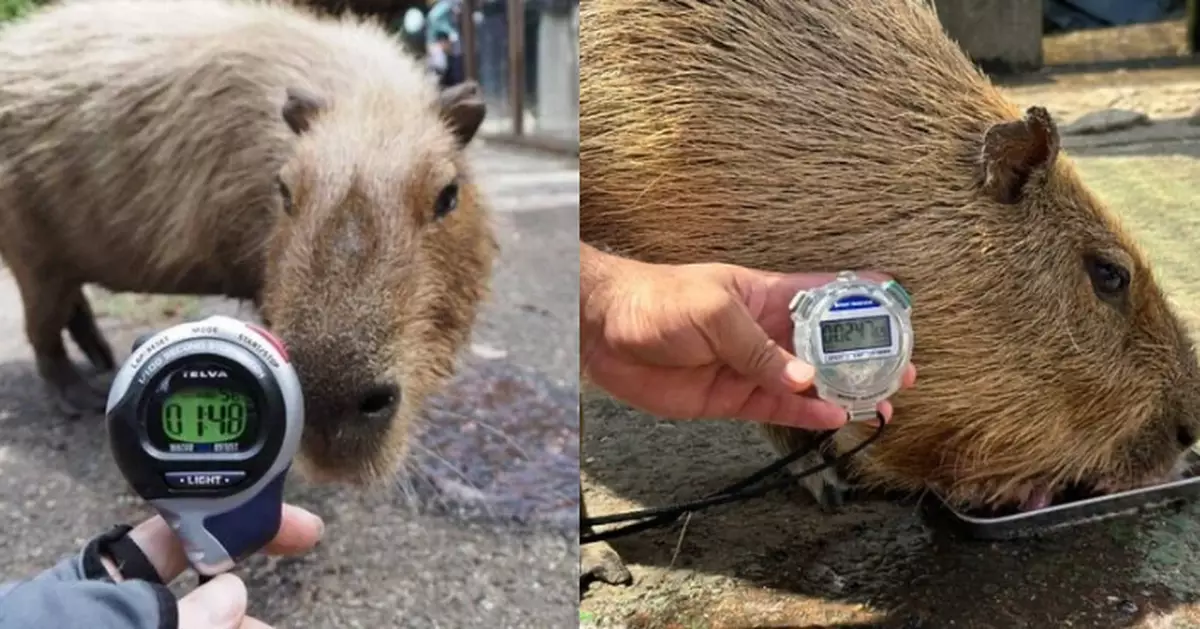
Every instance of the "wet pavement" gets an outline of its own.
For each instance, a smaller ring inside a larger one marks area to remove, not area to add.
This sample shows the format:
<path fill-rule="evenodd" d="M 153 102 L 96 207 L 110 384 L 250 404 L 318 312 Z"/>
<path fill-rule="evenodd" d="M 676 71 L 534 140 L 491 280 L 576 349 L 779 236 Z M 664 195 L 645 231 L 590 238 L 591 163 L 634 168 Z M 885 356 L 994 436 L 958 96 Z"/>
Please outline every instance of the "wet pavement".
<path fill-rule="evenodd" d="M 578 412 L 577 399 L 577 162 L 487 145 L 475 149 L 477 171 L 496 204 L 495 222 L 502 251 L 493 286 L 494 291 L 460 371 L 447 390 L 432 401 L 407 474 L 398 475 L 394 484 L 365 493 L 307 485 L 295 477 L 288 483 L 288 499 L 325 517 L 326 537 L 313 553 L 296 559 L 252 558 L 236 570 L 249 584 L 252 613 L 280 628 L 391 627 L 571 627 L 577 625 Z M 118 522 L 137 522 L 150 512 L 128 490 L 112 462 L 99 416 L 69 423 L 55 415 L 44 398 L 24 336 L 20 300 L 10 276 L 0 268 L 0 522 L 0 581 L 28 576 L 73 551 L 88 538 Z M 102 326 L 121 359 L 136 335 L 180 320 L 217 312 L 252 318 L 250 310 L 232 302 L 92 293 Z M 190 576 L 175 585 L 181 592 L 193 586 Z"/>

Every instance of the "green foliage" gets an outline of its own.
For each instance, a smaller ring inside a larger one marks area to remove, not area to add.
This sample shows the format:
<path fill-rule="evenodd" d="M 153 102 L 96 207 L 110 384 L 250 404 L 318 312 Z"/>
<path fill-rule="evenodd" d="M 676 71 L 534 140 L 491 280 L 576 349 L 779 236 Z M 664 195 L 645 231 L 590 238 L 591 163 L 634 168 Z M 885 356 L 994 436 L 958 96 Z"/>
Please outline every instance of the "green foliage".
<path fill-rule="evenodd" d="M 36 0 L 0 0 L 0 23 L 9 21 L 21 17 L 37 6 Z"/>

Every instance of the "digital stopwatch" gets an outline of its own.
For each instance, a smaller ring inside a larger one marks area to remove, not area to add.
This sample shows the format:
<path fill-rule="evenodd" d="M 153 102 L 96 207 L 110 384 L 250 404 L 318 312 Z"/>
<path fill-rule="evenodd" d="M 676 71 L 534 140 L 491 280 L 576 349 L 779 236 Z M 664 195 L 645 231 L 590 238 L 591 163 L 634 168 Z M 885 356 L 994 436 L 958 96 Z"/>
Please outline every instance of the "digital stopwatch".
<path fill-rule="evenodd" d="M 109 440 L 117 466 L 136 492 L 160 513 L 180 539 L 190 563 L 203 580 L 231 569 L 237 561 L 262 548 L 277 534 L 281 523 L 284 481 L 300 442 L 303 423 L 303 402 L 300 384 L 283 344 L 265 329 L 224 316 L 213 316 L 200 321 L 181 324 L 139 339 L 111 385 L 106 411 Z"/>
<path fill-rule="evenodd" d="M 851 422 L 876 418 L 876 405 L 899 390 L 904 371 L 911 358 L 913 337 L 910 315 L 911 303 L 909 295 L 897 281 L 891 281 L 881 284 L 860 278 L 853 272 L 843 271 L 834 280 L 820 287 L 798 292 L 789 305 L 794 326 L 793 340 L 797 357 L 812 365 L 816 372 L 814 387 L 819 397 L 846 409 Z"/>

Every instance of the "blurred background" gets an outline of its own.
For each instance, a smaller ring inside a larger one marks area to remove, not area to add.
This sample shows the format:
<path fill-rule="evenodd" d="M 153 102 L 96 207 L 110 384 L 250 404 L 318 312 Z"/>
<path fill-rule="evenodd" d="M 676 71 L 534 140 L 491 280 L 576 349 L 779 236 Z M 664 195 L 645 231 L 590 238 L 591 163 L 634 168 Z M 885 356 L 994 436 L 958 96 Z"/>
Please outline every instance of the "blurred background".
<path fill-rule="evenodd" d="M 578 152 L 578 0 L 351 0 L 352 9 L 361 12 L 378 12 L 417 55 L 444 55 L 450 75 L 443 83 L 452 84 L 469 77 L 481 82 L 489 107 L 484 136 L 558 151 Z"/>
<path fill-rule="evenodd" d="M 945 29 L 988 72 L 1007 74 L 1106 62 L 1124 65 L 1132 61 L 1139 65 L 1176 65 L 1197 52 L 1197 0 L 933 0 Z"/>
<path fill-rule="evenodd" d="M 566 154 L 578 153 L 578 0 L 294 0 L 333 14 L 348 11 L 379 19 L 417 55 L 425 58 L 433 47 L 435 57 L 446 54 L 450 75 L 444 83 L 456 83 L 468 77 L 480 81 L 490 108 L 481 135 L 487 139 L 510 142 Z M 0 0 L 0 23 L 20 16 L 46 0 Z"/>

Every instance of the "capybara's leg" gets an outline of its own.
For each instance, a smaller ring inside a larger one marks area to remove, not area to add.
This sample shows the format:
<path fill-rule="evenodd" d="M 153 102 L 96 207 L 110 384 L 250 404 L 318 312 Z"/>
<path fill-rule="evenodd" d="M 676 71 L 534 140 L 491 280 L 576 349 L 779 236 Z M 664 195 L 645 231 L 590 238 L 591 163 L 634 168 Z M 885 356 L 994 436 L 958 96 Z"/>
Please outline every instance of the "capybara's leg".
<path fill-rule="evenodd" d="M 596 580 L 613 585 L 628 585 L 632 583 L 632 575 L 624 565 L 620 556 L 607 542 L 599 541 L 583 546 L 580 552 L 580 564 L 581 586 L 585 588 L 591 582 Z"/>
<path fill-rule="evenodd" d="M 48 386 L 53 403 L 67 418 L 76 419 L 85 413 L 103 411 L 106 398 L 87 383 L 68 356 L 62 332 L 71 318 L 77 302 L 75 298 L 81 288 L 47 272 L 33 273 L 26 267 L 14 266 L 12 270 L 23 296 L 26 332 L 35 353 L 38 372 Z"/>
<path fill-rule="evenodd" d="M 600 541 L 582 546 L 580 550 L 580 568 L 581 588 L 586 588 L 591 581 L 596 580 L 613 585 L 627 585 L 632 583 L 632 575 L 626 567 L 618 553 L 606 542 Z M 587 532 L 591 532 L 593 527 L 584 527 L 582 523 L 587 520 L 586 502 L 580 487 L 580 515 L 581 529 Z"/>
<path fill-rule="evenodd" d="M 791 472 L 798 473 L 822 464 L 824 460 L 820 449 L 815 448 L 821 433 L 771 424 L 762 424 L 762 430 L 768 441 L 781 457 L 801 448 L 813 448 L 813 450 L 789 466 Z M 831 510 L 841 506 L 850 487 L 835 465 L 816 473 L 801 478 L 801 482 L 823 509 Z"/>
<path fill-rule="evenodd" d="M 77 291 L 75 304 L 67 324 L 67 329 L 71 337 L 93 366 L 101 372 L 110 372 L 116 367 L 114 356 L 110 346 L 98 326 L 86 295 L 81 289 Z"/>

